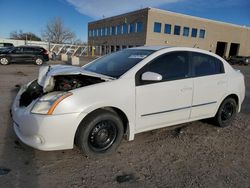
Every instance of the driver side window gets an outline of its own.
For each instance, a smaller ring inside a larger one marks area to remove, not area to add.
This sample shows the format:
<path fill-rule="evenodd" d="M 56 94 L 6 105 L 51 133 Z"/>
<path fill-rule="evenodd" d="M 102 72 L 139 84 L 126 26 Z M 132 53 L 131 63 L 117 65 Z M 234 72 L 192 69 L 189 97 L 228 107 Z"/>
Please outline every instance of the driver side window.
<path fill-rule="evenodd" d="M 188 52 L 181 51 L 179 52 L 172 52 L 162 55 L 159 57 L 150 62 L 142 68 L 142 72 L 140 71 L 143 75 L 144 72 L 152 72 L 160 74 L 162 77 L 162 81 L 168 81 L 172 80 L 183 79 L 189 77 L 189 69 Z"/>

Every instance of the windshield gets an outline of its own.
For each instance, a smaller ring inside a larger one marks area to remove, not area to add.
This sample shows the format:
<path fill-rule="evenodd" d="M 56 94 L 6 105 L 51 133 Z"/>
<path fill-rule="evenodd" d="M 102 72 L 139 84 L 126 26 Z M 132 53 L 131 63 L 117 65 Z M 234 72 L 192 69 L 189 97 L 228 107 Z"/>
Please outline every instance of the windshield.
<path fill-rule="evenodd" d="M 138 63 L 148 56 L 154 52 L 153 50 L 126 49 L 126 50 L 119 51 L 103 57 L 94 61 L 94 62 L 87 65 L 83 68 L 87 71 L 93 72 L 116 78 L 118 78 Z"/>

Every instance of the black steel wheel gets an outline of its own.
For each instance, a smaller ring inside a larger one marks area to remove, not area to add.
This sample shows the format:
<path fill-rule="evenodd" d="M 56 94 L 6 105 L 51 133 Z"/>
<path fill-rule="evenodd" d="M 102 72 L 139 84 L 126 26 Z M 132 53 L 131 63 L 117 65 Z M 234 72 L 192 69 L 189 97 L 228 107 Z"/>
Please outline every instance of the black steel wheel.
<path fill-rule="evenodd" d="M 104 120 L 96 124 L 89 134 L 89 138 L 88 142 L 91 148 L 96 151 L 104 151 L 110 147 L 113 143 L 115 140 L 117 136 L 117 130 L 116 126 L 114 122 L 110 120 Z"/>
<path fill-rule="evenodd" d="M 236 115 L 237 111 L 237 104 L 235 100 L 236 99 L 230 98 L 226 98 L 222 103 L 214 119 L 216 124 L 217 125 L 221 127 L 225 127 L 231 125 Z"/>
<path fill-rule="evenodd" d="M 221 119 L 223 122 L 228 120 L 233 116 L 234 112 L 234 103 L 232 101 L 228 101 L 230 102 L 225 103 L 222 108 L 221 113 Z"/>
<path fill-rule="evenodd" d="M 81 123 L 77 131 L 75 141 L 77 146 L 88 156 L 93 157 L 97 157 L 105 155 L 110 154 L 116 150 L 120 143 L 123 137 L 124 131 L 123 124 L 117 113 L 104 109 L 100 109 L 95 111 L 86 117 Z"/>

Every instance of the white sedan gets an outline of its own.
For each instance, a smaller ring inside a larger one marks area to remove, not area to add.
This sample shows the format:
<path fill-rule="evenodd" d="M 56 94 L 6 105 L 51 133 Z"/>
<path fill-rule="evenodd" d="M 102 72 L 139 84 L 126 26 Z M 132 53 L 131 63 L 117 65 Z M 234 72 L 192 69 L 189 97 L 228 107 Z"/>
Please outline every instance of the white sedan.
<path fill-rule="evenodd" d="M 41 67 L 38 78 L 23 86 L 18 93 L 15 99 L 11 110 L 16 134 L 25 144 L 41 150 L 51 150 L 72 149 L 75 143 L 87 156 L 98 156 L 110 153 L 118 147 L 124 135 L 129 140 L 133 140 L 135 135 L 142 132 L 192 121 L 208 118 L 213 118 L 216 125 L 223 127 L 230 125 L 235 116 L 240 110 L 245 94 L 244 76 L 239 71 L 234 69 L 222 58 L 212 53 L 203 50 L 183 47 L 165 47 L 150 46 L 126 49 L 100 58 L 82 67 L 60 65 Z"/>

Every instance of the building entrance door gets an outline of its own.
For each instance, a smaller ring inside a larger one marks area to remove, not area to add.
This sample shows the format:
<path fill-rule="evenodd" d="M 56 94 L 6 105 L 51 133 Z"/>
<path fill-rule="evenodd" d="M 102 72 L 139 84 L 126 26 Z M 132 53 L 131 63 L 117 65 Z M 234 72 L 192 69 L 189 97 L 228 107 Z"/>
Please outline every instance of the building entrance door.
<path fill-rule="evenodd" d="M 237 56 L 238 54 L 239 49 L 240 45 L 241 44 L 235 43 L 231 43 L 230 47 L 229 56 Z"/>
<path fill-rule="evenodd" d="M 227 45 L 227 43 L 226 42 L 222 42 L 218 41 L 217 44 L 216 50 L 216 54 L 222 57 L 225 56 Z"/>

